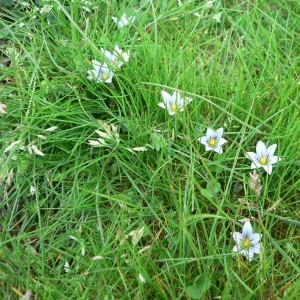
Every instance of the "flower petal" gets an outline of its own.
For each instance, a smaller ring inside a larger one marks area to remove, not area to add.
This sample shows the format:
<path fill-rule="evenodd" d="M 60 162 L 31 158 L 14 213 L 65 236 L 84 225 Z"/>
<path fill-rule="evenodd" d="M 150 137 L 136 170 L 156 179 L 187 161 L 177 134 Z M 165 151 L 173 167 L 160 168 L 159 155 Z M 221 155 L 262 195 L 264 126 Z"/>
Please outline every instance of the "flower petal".
<path fill-rule="evenodd" d="M 262 166 L 268 174 L 271 174 L 272 172 L 272 165 L 270 164 L 266 165 L 262 165 Z"/>
<path fill-rule="evenodd" d="M 91 71 L 89 69 L 87 72 L 89 76 L 86 77 L 90 80 L 94 79 L 93 78 L 93 76 Z"/>
<path fill-rule="evenodd" d="M 272 156 L 269 161 L 269 164 L 273 164 L 276 163 L 281 160 L 281 158 L 277 156 Z"/>
<path fill-rule="evenodd" d="M 198 139 L 201 143 L 202 144 L 206 146 L 207 144 L 207 140 L 206 136 L 202 136 L 204 137 L 198 138 Z"/>
<path fill-rule="evenodd" d="M 248 256 L 248 249 L 242 249 L 241 251 L 240 249 L 240 254 L 245 255 L 243 256 Z"/>
<path fill-rule="evenodd" d="M 132 23 L 135 21 L 136 17 L 135 16 L 131 16 L 126 18 Z"/>
<path fill-rule="evenodd" d="M 242 233 L 238 232 L 232 232 L 232 234 L 233 238 L 238 245 L 240 245 L 241 241 L 242 241 L 243 237 Z"/>
<path fill-rule="evenodd" d="M 106 80 L 103 82 L 112 83 L 112 76 L 111 76 Z"/>
<path fill-rule="evenodd" d="M 102 67 L 100 66 L 104 64 L 102 64 L 96 60 L 92 60 L 92 63 L 94 68 L 97 67 Z"/>
<path fill-rule="evenodd" d="M 207 128 L 206 136 L 208 141 L 211 137 L 212 138 L 216 136 L 216 135 L 215 131 L 213 129 L 209 128 Z"/>
<path fill-rule="evenodd" d="M 158 103 L 158 107 L 159 106 L 163 108 L 166 109 L 166 105 L 165 102 L 162 102 Z"/>
<path fill-rule="evenodd" d="M 168 109 L 169 115 L 174 115 L 175 113 L 175 112 Z"/>
<path fill-rule="evenodd" d="M 127 13 L 124 13 L 121 18 L 118 22 L 118 28 L 120 29 L 125 26 L 129 24 L 129 20 L 130 21 L 134 22 L 132 20 L 132 17 L 130 17 L 128 18 L 126 14 Z"/>
<path fill-rule="evenodd" d="M 267 148 L 267 155 L 269 158 L 273 157 L 273 155 L 275 152 L 277 145 L 278 144 L 274 144 L 270 146 Z"/>
<path fill-rule="evenodd" d="M 257 244 L 260 240 L 261 235 L 258 233 L 252 233 L 251 237 L 250 235 L 249 238 L 251 240 L 252 244 L 253 245 Z"/>
<path fill-rule="evenodd" d="M 114 50 L 117 54 L 121 54 L 122 52 L 122 51 L 116 43 Z"/>
<path fill-rule="evenodd" d="M 214 151 L 220 154 L 224 153 L 223 152 L 223 150 L 221 146 L 219 145 L 218 145 L 212 149 L 214 150 Z"/>
<path fill-rule="evenodd" d="M 267 155 L 267 150 L 265 144 L 261 141 L 260 140 L 257 144 L 256 148 L 256 152 L 259 158 L 264 157 L 268 156 Z"/>
<path fill-rule="evenodd" d="M 252 248 L 253 252 L 259 254 L 260 252 L 260 244 L 259 243 L 252 246 Z"/>
<path fill-rule="evenodd" d="M 257 166 L 259 164 L 258 159 L 259 161 L 259 158 L 257 154 L 258 153 L 250 152 L 246 152 L 246 157 L 247 155 L 249 159 L 250 158 Z"/>
<path fill-rule="evenodd" d="M 178 91 L 174 91 L 173 95 L 171 96 L 172 98 L 172 103 L 176 103 L 178 104 L 183 103 L 181 97 L 180 93 Z"/>
<path fill-rule="evenodd" d="M 124 63 L 129 61 L 129 50 L 128 53 L 124 52 L 123 51 L 118 45 L 116 45 L 113 52 L 112 57 L 110 60 L 116 65 L 120 68 Z"/>
<path fill-rule="evenodd" d="M 186 104 L 190 103 L 193 99 L 194 98 L 186 97 L 183 99 L 185 100 L 185 104 Z"/>
<path fill-rule="evenodd" d="M 251 248 L 249 249 L 248 249 L 247 253 L 247 257 L 249 261 L 252 261 L 254 254 L 254 252 L 252 248 Z"/>
<path fill-rule="evenodd" d="M 218 142 L 218 145 L 221 146 L 226 143 L 227 143 L 227 140 L 223 139 L 225 138 L 220 138 Z"/>
<path fill-rule="evenodd" d="M 161 91 L 161 93 L 165 103 L 168 103 L 172 97 L 171 96 L 170 94 L 165 91 Z"/>
<path fill-rule="evenodd" d="M 252 227 L 250 221 L 246 221 L 243 227 L 242 232 L 243 237 L 248 237 L 252 235 Z"/>
<path fill-rule="evenodd" d="M 126 62 L 130 61 L 129 60 L 130 55 L 128 54 L 130 53 L 129 50 L 127 54 L 127 52 L 123 52 L 120 54 L 118 55 L 122 56 L 123 60 Z"/>
<path fill-rule="evenodd" d="M 220 140 L 222 138 L 224 130 L 223 128 L 220 128 L 216 130 L 217 135 L 216 138 L 218 140 Z"/>
<path fill-rule="evenodd" d="M 102 53 L 103 53 L 105 57 L 109 59 L 110 61 L 114 61 L 115 59 L 114 55 L 109 51 L 102 48 L 100 49 Z"/>
<path fill-rule="evenodd" d="M 240 247 L 239 249 L 238 245 L 235 245 L 232 251 L 235 252 L 239 252 L 239 251 Z"/>

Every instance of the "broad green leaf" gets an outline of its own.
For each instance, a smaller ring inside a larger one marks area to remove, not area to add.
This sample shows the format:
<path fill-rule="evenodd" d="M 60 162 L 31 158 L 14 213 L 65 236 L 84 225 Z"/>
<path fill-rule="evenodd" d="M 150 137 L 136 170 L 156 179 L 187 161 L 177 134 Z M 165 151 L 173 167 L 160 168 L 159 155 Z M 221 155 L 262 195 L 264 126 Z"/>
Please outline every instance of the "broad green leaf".
<path fill-rule="evenodd" d="M 195 283 L 201 291 L 206 290 L 208 290 L 211 284 L 210 279 L 208 277 L 201 275 L 203 276 L 198 277 Z"/>
<path fill-rule="evenodd" d="M 193 299 L 200 299 L 202 292 L 208 290 L 211 284 L 210 279 L 205 276 L 199 276 L 193 285 L 188 286 L 187 291 L 188 295 Z"/>
<path fill-rule="evenodd" d="M 201 289 L 200 291 L 197 285 L 191 285 L 187 287 L 187 292 L 190 298 L 191 297 L 193 299 L 200 299 L 201 293 Z"/>
<path fill-rule="evenodd" d="M 214 194 L 212 190 L 210 189 L 201 189 L 201 194 L 206 198 L 210 199 L 214 197 Z"/>

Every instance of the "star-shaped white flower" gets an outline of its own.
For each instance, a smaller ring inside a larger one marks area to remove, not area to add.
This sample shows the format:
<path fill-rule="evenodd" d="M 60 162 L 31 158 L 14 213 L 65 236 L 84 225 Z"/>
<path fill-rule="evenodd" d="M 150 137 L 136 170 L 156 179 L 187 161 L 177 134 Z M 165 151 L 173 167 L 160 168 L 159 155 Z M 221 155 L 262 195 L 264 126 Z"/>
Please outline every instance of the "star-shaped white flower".
<path fill-rule="evenodd" d="M 192 101 L 192 98 L 187 97 L 183 98 L 181 98 L 180 93 L 177 91 L 174 92 L 173 95 L 171 95 L 165 91 L 162 91 L 163 102 L 160 102 L 158 105 L 163 108 L 168 110 L 168 111 L 170 115 L 174 115 L 177 111 L 183 111 L 185 105 Z"/>
<path fill-rule="evenodd" d="M 124 13 L 119 21 L 116 17 L 111 17 L 114 22 L 117 23 L 119 29 L 123 28 L 123 27 L 128 25 L 129 24 L 133 23 L 135 20 L 135 16 L 127 16 L 126 13 Z"/>
<path fill-rule="evenodd" d="M 101 47 L 101 52 L 105 55 L 112 64 L 118 68 L 120 68 L 124 63 L 129 61 L 129 50 L 127 54 L 127 52 L 123 52 L 123 50 L 118 47 L 120 46 L 116 45 L 113 53 L 112 53 L 109 51 L 102 48 Z"/>
<path fill-rule="evenodd" d="M 260 239 L 263 235 L 258 233 L 253 233 L 252 227 L 250 221 L 246 221 L 243 227 L 242 232 L 243 233 L 237 232 L 233 232 L 232 234 L 234 241 L 235 239 L 236 244 L 233 249 L 233 252 L 238 252 L 244 255 L 251 261 L 255 253 L 259 254 L 260 252 Z"/>
<path fill-rule="evenodd" d="M 251 169 L 263 167 L 268 174 L 272 174 L 272 165 L 281 160 L 281 158 L 273 155 L 276 149 L 277 145 L 278 144 L 274 144 L 266 148 L 266 145 L 261 141 L 260 140 L 257 144 L 256 149 L 256 153 L 252 152 L 247 152 L 247 156 L 252 160 Z"/>
<path fill-rule="evenodd" d="M 92 70 L 87 71 L 87 72 L 89 75 L 87 78 L 90 80 L 96 80 L 97 83 L 102 82 L 111 83 L 112 81 L 112 77 L 114 76 L 113 72 L 109 69 L 106 63 L 101 63 L 95 60 L 92 60 L 93 66 L 94 69 Z"/>
<path fill-rule="evenodd" d="M 210 151 L 212 150 L 218 153 L 223 153 L 222 145 L 226 143 L 227 142 L 223 137 L 222 139 L 223 132 L 223 128 L 220 128 L 215 131 L 213 129 L 209 128 L 207 128 L 207 135 L 197 139 L 206 147 L 206 151 Z"/>

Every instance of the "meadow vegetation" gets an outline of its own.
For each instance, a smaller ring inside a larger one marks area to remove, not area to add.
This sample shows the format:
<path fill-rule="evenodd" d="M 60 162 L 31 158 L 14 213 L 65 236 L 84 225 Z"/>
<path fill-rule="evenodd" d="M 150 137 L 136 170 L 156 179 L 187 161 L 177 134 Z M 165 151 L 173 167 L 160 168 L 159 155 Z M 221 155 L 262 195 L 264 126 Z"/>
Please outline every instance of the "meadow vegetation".
<path fill-rule="evenodd" d="M 300 65 L 300 2 L 273 0 L 245 1 L 231 0 L 200 1 L 102 0 L 64 0 L 14 1 L 2 0 L 0 8 L 0 198 L 0 299 L 206 299 L 280 299 L 295 300 L 300 292 L 300 217 L 299 213 L 300 183 L 299 69 Z M 273 154 L 278 157 L 269 172 L 256 164 L 251 168 L 252 161 L 247 153 L 254 152 L 260 140 L 267 146 L 277 145 L 275 152 L 258 161 L 265 167 Z M 248 238 L 236 244 L 237 237 L 250 223 L 259 249 L 252 258 L 247 255 Z M 209 127 L 214 132 L 223 127 L 222 153 L 215 147 L 220 137 L 210 141 L 204 139 Z M 183 102 L 169 108 L 163 96 L 175 93 Z M 98 70 L 104 63 L 113 74 L 109 83 L 105 74 L 98 78 Z M 114 53 L 117 45 L 124 56 Z M 105 51 L 118 55 L 108 58 Z"/>

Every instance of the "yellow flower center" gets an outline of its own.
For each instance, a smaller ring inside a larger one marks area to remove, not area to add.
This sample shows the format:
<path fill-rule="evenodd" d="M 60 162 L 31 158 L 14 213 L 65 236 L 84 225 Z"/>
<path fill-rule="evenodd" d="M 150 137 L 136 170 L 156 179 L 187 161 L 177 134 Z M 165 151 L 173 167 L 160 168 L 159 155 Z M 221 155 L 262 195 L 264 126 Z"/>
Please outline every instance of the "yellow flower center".
<path fill-rule="evenodd" d="M 102 73 L 102 76 L 101 76 L 104 81 L 105 81 L 109 78 L 109 74 L 107 73 Z"/>
<path fill-rule="evenodd" d="M 174 103 L 172 103 L 172 105 L 171 103 L 169 107 L 170 111 L 175 112 L 177 111 L 179 107 L 178 104 Z"/>
<path fill-rule="evenodd" d="M 252 245 L 252 244 L 251 240 L 247 237 L 246 237 L 242 239 L 241 244 L 243 248 L 247 248 L 247 249 L 251 247 Z"/>
<path fill-rule="evenodd" d="M 262 165 L 267 165 L 269 160 L 268 161 L 268 157 L 263 157 L 259 159 L 259 163 Z"/>
<path fill-rule="evenodd" d="M 213 148 L 216 147 L 216 146 L 218 142 L 216 138 L 210 138 L 208 141 L 208 145 Z"/>

